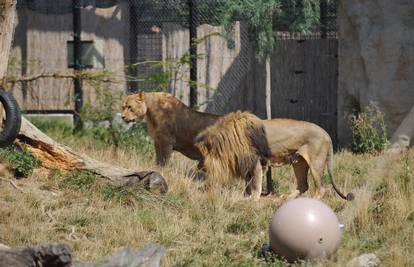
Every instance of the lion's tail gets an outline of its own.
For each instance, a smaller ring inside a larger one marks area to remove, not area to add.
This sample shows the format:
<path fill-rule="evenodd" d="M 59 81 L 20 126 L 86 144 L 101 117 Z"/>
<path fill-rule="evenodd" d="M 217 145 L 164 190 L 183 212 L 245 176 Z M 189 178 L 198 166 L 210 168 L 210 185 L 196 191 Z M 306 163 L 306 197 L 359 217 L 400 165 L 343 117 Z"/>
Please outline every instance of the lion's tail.
<path fill-rule="evenodd" d="M 330 177 L 331 183 L 334 189 L 339 196 L 344 199 L 350 201 L 354 199 L 354 195 L 351 193 L 349 193 L 345 196 L 337 187 L 334 181 L 333 170 L 333 149 L 332 144 L 328 153 L 327 163 L 327 167 L 328 173 Z"/>

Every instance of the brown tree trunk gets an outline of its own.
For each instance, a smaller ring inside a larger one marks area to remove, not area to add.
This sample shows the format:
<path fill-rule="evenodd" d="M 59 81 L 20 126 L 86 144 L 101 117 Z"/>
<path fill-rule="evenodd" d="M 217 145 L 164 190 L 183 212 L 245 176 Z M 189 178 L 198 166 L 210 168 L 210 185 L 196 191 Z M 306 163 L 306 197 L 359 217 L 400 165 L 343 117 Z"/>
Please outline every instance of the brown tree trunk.
<path fill-rule="evenodd" d="M 16 11 L 16 4 L 17 0 L 0 0 L 0 85 L 3 85 L 7 70 L 7 68 L 12 41 L 14 31 L 14 27 Z"/>

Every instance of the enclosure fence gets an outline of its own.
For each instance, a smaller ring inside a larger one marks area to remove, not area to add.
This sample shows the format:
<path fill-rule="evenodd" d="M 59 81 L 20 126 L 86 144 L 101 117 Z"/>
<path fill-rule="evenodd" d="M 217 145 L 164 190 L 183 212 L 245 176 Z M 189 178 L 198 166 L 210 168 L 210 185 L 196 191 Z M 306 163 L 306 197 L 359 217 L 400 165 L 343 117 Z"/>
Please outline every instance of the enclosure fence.
<path fill-rule="evenodd" d="M 175 95 L 185 103 L 199 110 L 222 114 L 237 109 L 248 109 L 262 116 L 263 69 L 261 63 L 255 59 L 248 27 L 242 16 L 234 22 L 234 31 L 230 38 L 224 34 L 222 24 L 225 0 L 19 0 L 15 36 L 8 74 L 9 86 L 24 111 L 31 113 L 71 113 L 78 114 L 84 105 L 99 103 L 98 98 L 108 97 L 107 92 L 122 93 L 141 91 L 166 91 Z M 272 74 L 278 79 L 271 89 L 280 94 L 279 81 L 293 71 L 295 76 L 287 79 L 291 84 L 283 84 L 285 90 L 304 91 L 301 80 L 307 71 L 287 69 L 291 61 L 304 62 L 304 58 L 321 57 L 324 63 L 326 58 L 334 58 L 335 45 L 325 45 L 336 38 L 336 1 L 320 0 L 320 20 L 308 34 L 290 32 L 288 25 L 274 25 L 277 41 L 275 53 L 291 54 L 291 60 L 280 55 L 272 57 Z M 296 107 L 284 110 L 275 109 L 274 116 L 286 116 L 311 120 L 320 120 L 306 115 L 306 111 L 292 112 Z M 314 54 L 292 54 L 291 43 L 303 52 L 305 40 L 316 49 Z M 320 45 L 311 40 L 328 40 Z M 280 105 L 280 99 L 275 98 L 275 105 Z M 329 57 L 324 56 L 323 51 L 329 51 Z M 297 100 L 289 99 L 289 105 Z M 336 92 L 336 87 L 328 89 Z M 309 77 L 314 74 L 307 72 Z"/>

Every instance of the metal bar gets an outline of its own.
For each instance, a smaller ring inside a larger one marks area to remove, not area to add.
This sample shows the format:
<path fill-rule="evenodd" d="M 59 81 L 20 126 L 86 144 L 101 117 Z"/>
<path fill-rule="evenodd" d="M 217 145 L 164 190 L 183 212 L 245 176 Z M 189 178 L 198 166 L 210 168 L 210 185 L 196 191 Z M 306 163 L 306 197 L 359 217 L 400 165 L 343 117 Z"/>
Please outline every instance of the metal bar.
<path fill-rule="evenodd" d="M 326 39 L 327 37 L 327 0 L 320 0 L 320 16 L 321 34 L 321 39 Z"/>
<path fill-rule="evenodd" d="M 74 67 L 75 71 L 81 71 L 83 67 L 81 57 L 82 53 L 81 30 L 81 0 L 72 0 L 73 20 L 73 36 L 74 46 L 73 44 L 74 52 Z M 82 80 L 78 77 L 74 79 L 75 104 L 75 110 L 74 121 L 76 128 L 81 128 L 82 124 L 80 116 L 81 109 L 83 105 L 83 101 Z"/>
<path fill-rule="evenodd" d="M 22 110 L 22 113 L 27 114 L 73 114 L 74 116 L 75 112 L 74 110 L 66 110 L 55 109 L 51 110 Z"/>
<path fill-rule="evenodd" d="M 130 77 L 138 77 L 138 66 L 131 65 L 137 63 L 138 59 L 138 49 L 137 45 L 138 41 L 138 20 L 137 22 L 138 17 L 137 6 L 132 2 L 129 7 L 130 11 L 129 22 L 130 29 L 129 38 L 130 49 L 129 54 L 130 52 L 128 64 L 130 64 L 128 67 L 128 73 Z M 128 81 L 128 92 L 134 92 L 138 91 L 138 81 Z"/>
<path fill-rule="evenodd" d="M 190 68 L 190 107 L 195 108 L 197 104 L 197 40 L 196 42 L 197 36 L 197 15 L 196 8 L 194 4 L 193 0 L 188 0 L 189 16 L 189 22 L 190 44 L 190 61 L 191 59 Z"/>

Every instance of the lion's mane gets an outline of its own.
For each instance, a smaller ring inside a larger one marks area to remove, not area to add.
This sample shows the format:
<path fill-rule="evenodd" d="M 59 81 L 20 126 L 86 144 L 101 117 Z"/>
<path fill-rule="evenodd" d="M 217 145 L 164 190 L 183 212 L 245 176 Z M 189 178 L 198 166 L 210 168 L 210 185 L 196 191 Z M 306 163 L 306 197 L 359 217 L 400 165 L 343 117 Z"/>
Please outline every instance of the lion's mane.
<path fill-rule="evenodd" d="M 203 156 L 205 170 L 207 174 L 216 178 L 225 179 L 243 178 L 248 179 L 256 165 L 258 161 L 270 155 L 270 150 L 267 141 L 264 127 L 262 121 L 256 116 L 248 112 L 242 112 L 238 111 L 226 115 L 221 118 L 214 124 L 208 127 L 197 136 L 196 141 L 196 145 Z"/>

